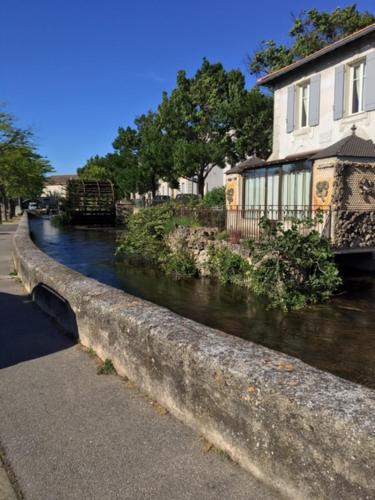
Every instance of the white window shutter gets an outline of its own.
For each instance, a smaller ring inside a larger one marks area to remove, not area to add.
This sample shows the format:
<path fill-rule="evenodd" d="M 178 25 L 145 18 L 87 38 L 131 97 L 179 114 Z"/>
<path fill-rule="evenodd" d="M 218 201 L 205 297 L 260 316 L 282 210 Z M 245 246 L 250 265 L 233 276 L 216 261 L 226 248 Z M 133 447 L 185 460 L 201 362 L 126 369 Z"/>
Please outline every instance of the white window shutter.
<path fill-rule="evenodd" d="M 287 133 L 291 133 L 294 130 L 295 126 L 295 85 L 288 86 L 287 93 Z"/>
<path fill-rule="evenodd" d="M 366 61 L 366 65 L 364 87 L 364 111 L 371 111 L 375 110 L 375 51 L 374 51 L 367 55 Z"/>
<path fill-rule="evenodd" d="M 310 82 L 309 110 L 309 126 L 313 127 L 319 125 L 320 109 L 320 94 L 321 78 L 320 73 L 311 77 Z"/>
<path fill-rule="evenodd" d="M 334 93 L 335 91 L 334 98 L 334 120 L 338 120 L 342 118 L 344 113 L 344 83 L 345 67 L 346 66 L 342 65 L 335 68 L 335 82 Z"/>

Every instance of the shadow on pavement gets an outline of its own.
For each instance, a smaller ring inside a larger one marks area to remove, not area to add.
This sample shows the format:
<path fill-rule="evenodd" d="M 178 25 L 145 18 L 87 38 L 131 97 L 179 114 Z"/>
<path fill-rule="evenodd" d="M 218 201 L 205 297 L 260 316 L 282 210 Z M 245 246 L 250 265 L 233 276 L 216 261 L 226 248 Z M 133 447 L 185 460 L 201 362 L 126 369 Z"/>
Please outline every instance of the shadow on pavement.
<path fill-rule="evenodd" d="M 56 322 L 46 316 L 32 301 L 30 296 L 9 294 L 0 292 L 0 369 L 25 361 L 41 357 L 62 350 L 72 347 L 75 343 L 73 339 L 65 334 L 62 328 L 59 327 Z M 72 321 L 71 316 L 68 321 Z"/>

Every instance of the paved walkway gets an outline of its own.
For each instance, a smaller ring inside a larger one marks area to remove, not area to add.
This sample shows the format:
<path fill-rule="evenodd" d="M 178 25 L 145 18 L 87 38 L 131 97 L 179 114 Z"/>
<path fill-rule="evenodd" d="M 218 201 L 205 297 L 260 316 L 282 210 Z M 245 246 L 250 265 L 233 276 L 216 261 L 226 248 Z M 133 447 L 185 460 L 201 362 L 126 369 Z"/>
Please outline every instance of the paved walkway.
<path fill-rule="evenodd" d="M 101 499 L 214 500 L 269 499 L 279 498 L 238 466 L 214 451 L 203 453 L 200 437 L 169 415 L 163 415 L 161 408 L 142 395 L 130 384 L 116 376 L 96 375 L 96 362 L 77 345 L 67 338 L 55 323 L 47 317 L 32 303 L 19 283 L 10 276 L 11 234 L 15 227 L 4 225 L 0 227 L 0 451 L 19 498 L 40 500 Z M 4 470 L 0 467 L 0 500 L 10 500 L 15 498 Z"/>

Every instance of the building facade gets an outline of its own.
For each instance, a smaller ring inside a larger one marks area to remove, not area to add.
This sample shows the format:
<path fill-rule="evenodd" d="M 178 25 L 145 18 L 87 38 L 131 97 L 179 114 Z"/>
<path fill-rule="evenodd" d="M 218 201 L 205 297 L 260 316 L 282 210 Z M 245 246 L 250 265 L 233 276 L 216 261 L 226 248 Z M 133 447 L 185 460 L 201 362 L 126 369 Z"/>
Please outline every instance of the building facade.
<path fill-rule="evenodd" d="M 42 193 L 42 197 L 49 197 L 64 198 L 66 195 L 66 190 L 68 182 L 71 180 L 77 179 L 79 177 L 76 175 L 54 175 L 46 178 L 45 185 Z"/>
<path fill-rule="evenodd" d="M 375 210 L 375 23 L 293 64 L 265 76 L 258 81 L 258 85 L 266 85 L 274 91 L 273 152 L 266 161 L 253 158 L 229 170 L 226 177 L 227 208 L 242 212 L 231 220 L 228 216 L 229 229 L 244 233 L 258 230 L 254 220 L 264 216 L 272 219 L 285 221 L 288 217 L 309 215 L 318 208 L 325 211 L 326 218 L 320 229 L 328 236 L 337 238 L 338 228 L 337 220 L 333 221 L 331 215 L 332 207 L 341 210 L 340 214 L 350 211 Z M 354 246 L 361 242 L 360 228 L 351 215 L 346 215 L 354 220 L 350 227 L 356 234 L 351 240 L 347 238 L 342 244 Z M 366 240 L 375 246 L 375 230 L 374 236 Z"/>

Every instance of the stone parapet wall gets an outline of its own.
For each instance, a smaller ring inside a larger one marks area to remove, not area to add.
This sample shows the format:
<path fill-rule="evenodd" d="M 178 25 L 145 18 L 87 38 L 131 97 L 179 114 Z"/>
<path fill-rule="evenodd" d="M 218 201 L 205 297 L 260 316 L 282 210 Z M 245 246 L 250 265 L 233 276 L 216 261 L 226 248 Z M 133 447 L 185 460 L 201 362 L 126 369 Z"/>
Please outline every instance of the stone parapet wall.
<path fill-rule="evenodd" d="M 207 327 L 177 315 L 168 310 L 86 277 L 58 263 L 39 250 L 30 240 L 27 217 L 25 215 L 14 238 L 14 264 L 27 290 L 33 292 L 42 284 L 59 296 L 73 314 L 74 324 L 70 327 L 76 330 L 82 343 L 93 348 L 101 358 L 110 358 L 119 374 L 125 375 L 178 418 L 199 432 L 257 477 L 279 489 L 280 496 L 299 499 L 369 499 L 375 497 L 375 477 L 372 470 L 375 460 L 375 392 L 313 368 L 296 359 Z M 45 307 L 45 294 L 33 294 L 40 306 L 61 321 L 61 309 L 55 316 L 52 303 Z"/>

